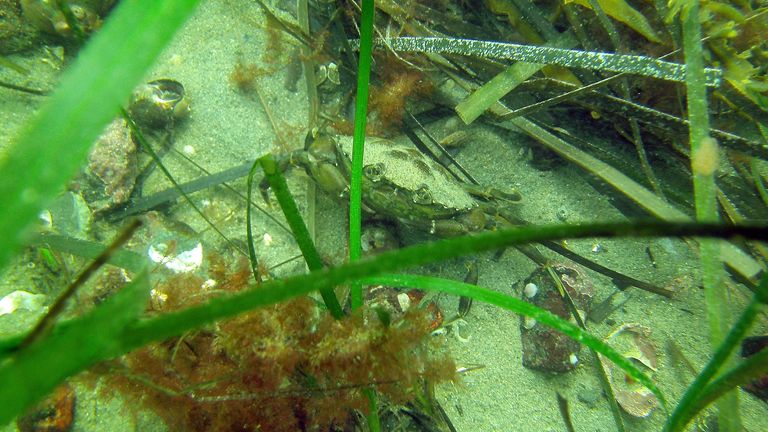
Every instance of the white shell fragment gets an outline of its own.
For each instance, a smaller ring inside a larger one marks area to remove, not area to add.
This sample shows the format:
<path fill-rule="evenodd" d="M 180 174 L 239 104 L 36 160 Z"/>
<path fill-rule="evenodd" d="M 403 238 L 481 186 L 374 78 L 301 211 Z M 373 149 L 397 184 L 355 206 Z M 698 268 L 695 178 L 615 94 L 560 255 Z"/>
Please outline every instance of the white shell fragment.
<path fill-rule="evenodd" d="M 409 309 L 411 305 L 411 301 L 410 298 L 407 293 L 399 293 L 397 296 L 397 300 L 401 311 L 405 311 Z"/>
<path fill-rule="evenodd" d="M 529 317 L 525 316 L 523 323 L 523 327 L 528 330 L 532 329 L 536 326 L 537 322 L 534 318 Z"/>
<path fill-rule="evenodd" d="M 16 290 L 7 295 L 0 300 L 0 316 L 13 313 L 18 310 L 26 310 L 36 312 L 44 308 L 44 303 L 47 296 L 40 294 L 34 294 L 26 291 Z"/>
<path fill-rule="evenodd" d="M 526 284 L 523 291 L 526 298 L 533 298 L 538 292 L 538 286 L 533 283 L 530 283 Z"/>
<path fill-rule="evenodd" d="M 193 271 L 201 266 L 203 259 L 203 248 L 201 243 L 197 242 L 192 248 L 182 251 L 176 250 L 165 243 L 159 243 L 150 245 L 148 249 L 148 256 L 153 262 L 164 265 L 167 268 L 175 273 L 184 273 Z"/>

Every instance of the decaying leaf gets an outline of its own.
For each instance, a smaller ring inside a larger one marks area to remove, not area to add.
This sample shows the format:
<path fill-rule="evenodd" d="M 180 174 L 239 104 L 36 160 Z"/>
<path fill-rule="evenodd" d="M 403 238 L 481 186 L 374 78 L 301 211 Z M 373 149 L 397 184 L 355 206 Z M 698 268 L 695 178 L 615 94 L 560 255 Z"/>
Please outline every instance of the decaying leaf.
<path fill-rule="evenodd" d="M 604 10 L 607 15 L 620 22 L 628 26 L 642 35 L 650 41 L 657 43 L 662 42 L 646 18 L 639 12 L 623 0 L 597 0 L 600 7 Z M 571 2 L 578 4 L 583 7 L 591 9 L 591 6 L 588 0 L 567 0 L 566 3 Z"/>

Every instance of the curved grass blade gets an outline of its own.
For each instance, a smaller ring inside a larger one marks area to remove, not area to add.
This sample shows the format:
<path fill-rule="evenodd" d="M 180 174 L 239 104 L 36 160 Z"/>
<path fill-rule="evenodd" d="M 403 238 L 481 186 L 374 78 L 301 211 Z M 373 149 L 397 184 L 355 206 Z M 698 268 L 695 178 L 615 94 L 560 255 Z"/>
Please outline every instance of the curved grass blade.
<path fill-rule="evenodd" d="M 0 400 L 13 402 L 0 405 L 0 423 L 14 417 L 30 401 L 41 396 L 42 389 L 49 390 L 64 379 L 80 371 L 97 361 L 115 357 L 152 342 L 166 339 L 219 320 L 318 290 L 331 288 L 339 284 L 402 268 L 440 261 L 477 252 L 492 250 L 513 245 L 559 239 L 611 236 L 704 236 L 728 237 L 738 235 L 748 238 L 765 238 L 768 234 L 768 226 L 733 226 L 704 224 L 649 222 L 635 223 L 522 227 L 427 243 L 389 252 L 336 268 L 326 269 L 281 280 L 269 281 L 256 288 L 225 297 L 214 298 L 206 304 L 152 318 L 133 321 L 135 306 L 143 311 L 148 290 L 136 287 L 145 275 L 136 278 L 131 290 L 125 290 L 86 316 L 55 326 L 48 337 L 31 346 L 12 360 L 0 363 Z M 26 402 L 20 404 L 16 399 L 19 391 L 24 392 Z M 61 363 L 51 363 L 51 358 L 67 359 Z M 2 340 L 0 347 L 9 346 L 8 340 Z M 126 301 L 129 306 L 125 307 L 120 301 Z"/>
<path fill-rule="evenodd" d="M 756 354 L 751 356 L 734 368 L 714 380 L 702 390 L 699 396 L 687 412 L 682 417 L 681 423 L 688 424 L 693 418 L 693 417 L 703 410 L 709 405 L 724 395 L 740 386 L 753 380 L 758 379 L 768 373 L 768 349 L 764 349 Z"/>
<path fill-rule="evenodd" d="M 124 0 L 118 5 L 102 28 L 89 42 L 73 65 L 62 76 L 60 86 L 45 103 L 40 111 L 6 150 L 0 160 L 0 194 L 3 198 L 3 209 L 0 213 L 0 270 L 4 267 L 25 241 L 24 235 L 42 209 L 77 171 L 84 160 L 91 145 L 128 97 L 131 91 L 175 32 L 192 12 L 198 0 Z"/>
<path fill-rule="evenodd" d="M 375 39 L 374 48 L 383 49 L 387 47 L 397 51 L 428 53 L 455 54 L 470 56 L 544 64 L 553 64 L 562 66 L 632 74 L 679 82 L 685 81 L 686 69 L 684 65 L 668 62 L 645 56 L 617 54 L 515 44 L 500 42 L 450 38 L 414 37 L 397 37 L 397 38 Z M 704 68 L 706 85 L 716 87 L 720 85 L 722 78 L 722 71 L 718 69 Z M 351 45 L 356 48 L 359 46 L 359 41 L 352 40 Z"/>
<path fill-rule="evenodd" d="M 131 330 L 124 340 L 126 351 L 139 347 L 151 342 L 178 335 L 184 332 L 255 308 L 273 304 L 318 290 L 332 287 L 358 279 L 402 268 L 436 262 L 482 251 L 494 250 L 514 245 L 567 238 L 575 238 L 628 236 L 632 237 L 701 236 L 725 238 L 737 235 L 746 238 L 765 238 L 768 234 L 768 226 L 735 226 L 689 223 L 637 222 L 585 225 L 560 225 L 521 227 L 426 243 L 380 254 L 372 258 L 285 279 L 265 282 L 259 288 L 212 300 L 206 304 L 139 322 Z"/>
<path fill-rule="evenodd" d="M 666 410 L 666 400 L 660 390 L 651 379 L 644 374 L 634 363 L 617 352 L 600 339 L 588 333 L 577 326 L 545 310 L 517 298 L 485 288 L 453 280 L 419 275 L 396 274 L 386 274 L 364 279 L 364 284 L 380 284 L 385 286 L 414 288 L 445 293 L 457 296 L 471 297 L 476 301 L 485 302 L 524 316 L 535 319 L 537 323 L 543 324 L 560 332 L 579 343 L 584 345 L 608 358 L 624 371 L 631 377 L 644 385 L 658 398 L 662 406 Z"/>

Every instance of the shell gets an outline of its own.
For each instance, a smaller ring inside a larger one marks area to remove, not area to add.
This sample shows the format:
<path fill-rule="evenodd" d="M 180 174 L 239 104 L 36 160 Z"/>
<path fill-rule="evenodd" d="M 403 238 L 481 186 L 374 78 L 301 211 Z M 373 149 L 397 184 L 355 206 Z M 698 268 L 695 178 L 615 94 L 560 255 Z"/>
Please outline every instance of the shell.
<path fill-rule="evenodd" d="M 190 110 L 189 100 L 185 95 L 185 91 L 183 85 L 177 81 L 170 79 L 158 79 L 147 83 L 138 87 L 131 96 L 128 110 L 132 118 L 140 128 L 150 130 L 164 130 L 173 126 L 179 120 L 187 116 Z"/>
<path fill-rule="evenodd" d="M 601 356 L 603 366 L 619 406 L 630 415 L 640 418 L 647 417 L 659 405 L 659 401 L 654 394 L 639 383 L 628 379 L 623 371 L 614 364 Z M 658 365 L 656 349 L 650 337 L 650 329 L 635 323 L 630 323 L 617 326 L 604 340 L 612 345 L 618 351 L 628 358 L 632 358 L 645 368 L 647 373 L 656 371 Z"/>

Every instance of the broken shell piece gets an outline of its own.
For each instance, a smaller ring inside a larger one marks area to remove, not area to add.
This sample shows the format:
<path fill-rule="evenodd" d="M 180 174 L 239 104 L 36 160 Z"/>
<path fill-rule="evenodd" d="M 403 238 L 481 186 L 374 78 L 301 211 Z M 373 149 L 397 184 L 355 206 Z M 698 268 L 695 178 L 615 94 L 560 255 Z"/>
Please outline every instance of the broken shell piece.
<path fill-rule="evenodd" d="M 523 323 L 523 327 L 528 330 L 532 329 L 537 323 L 537 321 L 533 318 L 525 316 Z"/>
<path fill-rule="evenodd" d="M 44 308 L 44 303 L 47 296 L 40 294 L 34 294 L 26 291 L 16 290 L 7 295 L 0 300 L 0 316 L 13 313 L 18 310 L 27 310 L 32 312 L 36 312 Z"/>
<path fill-rule="evenodd" d="M 405 311 L 409 309 L 411 305 L 411 300 L 407 293 L 400 293 L 396 296 L 401 311 Z"/>
<path fill-rule="evenodd" d="M 653 371 L 657 371 L 658 359 L 655 346 L 650 338 L 651 329 L 636 323 L 630 323 L 621 325 L 610 333 L 606 339 L 609 340 L 613 339 L 613 342 L 627 358 L 635 359 Z"/>
<path fill-rule="evenodd" d="M 148 256 L 153 262 L 161 264 L 175 273 L 183 273 L 190 272 L 199 268 L 202 263 L 203 257 L 203 248 L 201 243 L 199 241 L 191 247 L 184 250 L 180 250 L 166 243 L 158 243 L 149 245 Z"/>
<path fill-rule="evenodd" d="M 536 284 L 530 282 L 525 285 L 525 286 L 523 291 L 525 296 L 525 297 L 529 299 L 534 297 L 538 292 L 538 288 Z"/>
<path fill-rule="evenodd" d="M 659 401 L 652 392 L 626 375 L 624 371 L 601 355 L 603 367 L 607 375 L 616 400 L 623 410 L 634 417 L 646 417 L 659 405 Z M 651 371 L 656 371 L 657 365 L 657 358 L 656 349 L 650 338 L 650 329 L 634 323 L 620 325 L 606 337 L 605 341 L 610 343 L 614 349 L 626 357 L 634 360 L 639 364 Z"/>
<path fill-rule="evenodd" d="M 643 418 L 648 416 L 658 405 L 658 401 L 654 395 L 648 390 L 643 388 L 630 391 L 615 391 L 615 397 L 622 409 L 632 416 Z"/>

